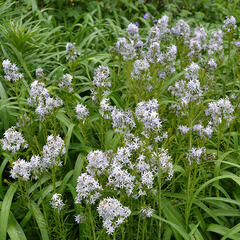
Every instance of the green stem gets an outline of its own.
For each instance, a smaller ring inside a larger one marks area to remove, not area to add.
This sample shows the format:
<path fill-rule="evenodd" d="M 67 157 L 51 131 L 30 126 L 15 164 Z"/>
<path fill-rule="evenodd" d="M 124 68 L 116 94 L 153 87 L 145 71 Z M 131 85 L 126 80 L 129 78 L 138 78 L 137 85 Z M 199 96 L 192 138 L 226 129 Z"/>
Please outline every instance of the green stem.
<path fill-rule="evenodd" d="M 61 214 L 61 213 L 58 209 L 57 211 L 56 209 L 55 214 L 57 217 L 58 226 L 59 232 L 58 232 L 60 239 L 65 240 L 66 240 L 65 229 L 63 221 Z"/>
<path fill-rule="evenodd" d="M 221 127 L 219 123 L 218 128 L 218 133 L 217 148 L 217 162 L 219 159 L 220 155 L 220 151 L 221 137 Z M 218 198 L 219 196 L 219 191 L 220 190 L 216 189 L 216 194 Z M 217 185 L 219 182 L 219 180 L 217 180 Z M 220 173 L 216 174 L 219 175 L 219 174 Z"/>
<path fill-rule="evenodd" d="M 120 58 L 118 62 L 118 77 L 120 75 L 121 69 L 122 59 Z"/>
<path fill-rule="evenodd" d="M 47 213 L 43 198 L 42 191 L 42 189 L 41 178 L 42 180 L 41 176 L 41 174 L 39 179 L 40 191 L 40 197 L 43 209 L 43 212 L 46 223 L 47 229 L 49 232 L 48 225 L 48 220 Z"/>
<path fill-rule="evenodd" d="M 228 63 L 227 72 L 227 76 L 224 78 L 223 94 L 224 97 L 226 93 L 226 77 L 229 79 L 230 79 L 230 71 L 231 55 L 231 41 L 232 33 L 228 33 Z"/>
<path fill-rule="evenodd" d="M 101 131 L 100 136 L 101 134 L 101 149 L 103 149 L 104 143 L 104 122 L 102 117 L 101 120 Z"/>
<path fill-rule="evenodd" d="M 194 163 L 189 162 L 188 167 L 187 187 L 187 197 L 186 202 L 185 217 L 185 221 L 186 229 L 188 229 L 189 218 L 190 212 L 189 205 L 190 207 L 190 202 L 191 196 L 190 198 L 191 192 L 191 174 L 192 164 Z M 191 150 L 192 146 L 192 134 L 193 118 L 192 103 L 190 103 L 189 110 L 189 129 L 190 127 L 189 136 L 189 150 Z"/>
<path fill-rule="evenodd" d="M 53 166 L 52 171 L 52 176 L 53 188 L 55 194 L 56 192 L 56 177 L 55 166 Z"/>
<path fill-rule="evenodd" d="M 218 128 L 218 135 L 217 150 L 217 160 L 220 156 L 220 148 L 222 133 L 222 131 L 221 130 L 222 128 L 219 123 Z"/>
<path fill-rule="evenodd" d="M 140 228 L 141 218 L 139 215 L 138 222 L 137 235 L 137 236 L 136 240 L 139 240 Z"/>
<path fill-rule="evenodd" d="M 144 240 L 145 234 L 145 219 L 143 219 L 143 224 L 142 235 L 142 239 L 140 240 Z"/>
<path fill-rule="evenodd" d="M 93 236 L 93 240 L 96 240 L 95 228 L 94 225 L 93 218 L 91 210 L 91 208 L 92 207 L 88 206 L 89 216 L 91 227 Z"/>
<path fill-rule="evenodd" d="M 125 234 L 123 226 L 121 228 L 122 240 L 126 239 L 125 238 Z"/>
<path fill-rule="evenodd" d="M 188 229 L 189 219 L 190 211 L 189 207 L 190 205 L 190 201 L 191 197 L 190 199 L 191 185 L 191 164 L 188 169 L 188 173 L 187 186 L 187 200 L 186 204 L 185 217 L 185 221 L 186 229 Z"/>
<path fill-rule="evenodd" d="M 26 195 L 26 200 L 25 201 L 26 205 L 29 205 L 30 211 L 32 214 L 33 212 L 31 200 L 30 198 L 28 189 L 27 184 L 28 183 L 24 182 L 25 194 L 26 192 L 25 197 Z M 35 218 L 32 219 L 34 219 L 33 223 L 34 221 L 34 226 L 32 227 L 37 228 L 37 226 Z"/>
<path fill-rule="evenodd" d="M 161 173 L 159 169 L 158 178 L 158 189 L 159 187 L 158 192 L 158 201 L 159 213 L 159 217 L 161 217 Z M 159 221 L 158 224 L 159 224 L 158 231 L 158 239 L 161 239 L 161 221 Z M 159 167 L 160 169 L 160 166 Z"/>
<path fill-rule="evenodd" d="M 83 122 L 80 120 L 79 128 L 82 134 L 83 138 L 83 140 L 86 142 L 83 144 L 87 145 L 88 143 L 88 141 L 85 129 L 83 128 L 85 127 Z"/>

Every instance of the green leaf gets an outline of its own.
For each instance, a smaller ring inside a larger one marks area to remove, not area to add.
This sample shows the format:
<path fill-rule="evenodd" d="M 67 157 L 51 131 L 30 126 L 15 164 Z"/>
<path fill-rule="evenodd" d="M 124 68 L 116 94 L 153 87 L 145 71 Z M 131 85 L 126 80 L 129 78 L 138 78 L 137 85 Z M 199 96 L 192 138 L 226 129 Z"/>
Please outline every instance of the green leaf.
<path fill-rule="evenodd" d="M 199 240 L 204 240 L 204 238 L 200 232 L 199 233 L 198 227 L 200 223 L 196 224 L 198 225 L 191 224 L 189 225 L 191 230 L 190 235 L 195 237 L 193 238 Z"/>
<path fill-rule="evenodd" d="M 75 125 L 76 124 L 70 124 L 68 128 L 68 131 L 65 137 L 65 145 L 66 151 L 64 163 L 66 164 L 67 159 L 68 155 L 68 151 L 70 144 L 71 136 L 72 138 L 73 129 Z"/>
<path fill-rule="evenodd" d="M 240 232 L 240 223 L 236 225 L 232 228 L 225 234 L 221 240 L 229 239 L 230 238 L 234 236 L 238 233 Z M 240 234 L 237 235 L 240 237 Z"/>
<path fill-rule="evenodd" d="M 185 222 L 182 216 L 178 211 L 177 208 L 172 205 L 170 201 L 166 199 L 162 199 L 161 202 L 161 207 L 164 214 L 167 219 L 173 222 L 177 225 L 184 229 L 185 227 Z"/>
<path fill-rule="evenodd" d="M 225 235 L 229 232 L 229 228 L 226 227 L 221 225 L 214 224 L 210 224 L 207 229 L 207 231 L 213 232 L 217 233 L 221 235 Z M 238 240 L 240 239 L 240 234 L 235 233 L 234 236 L 229 236 L 229 239 Z M 223 239 L 222 237 L 221 239 Z"/>
<path fill-rule="evenodd" d="M 66 188 L 66 185 L 72 177 L 74 172 L 74 170 L 70 170 L 64 177 L 61 183 L 61 185 L 58 191 L 59 193 L 63 193 L 65 188 Z"/>
<path fill-rule="evenodd" d="M 51 184 L 47 186 L 42 189 L 42 199 L 41 200 L 41 196 L 40 199 L 38 196 L 38 200 L 37 204 L 40 205 L 42 201 L 42 200 L 43 199 L 47 197 L 49 193 L 50 194 L 54 189 L 53 184 Z M 61 186 L 62 181 L 57 181 L 56 183 L 56 187 L 57 189 L 60 185 Z"/>
<path fill-rule="evenodd" d="M 15 182 L 9 188 L 3 200 L 0 217 L 0 240 L 6 240 L 6 236 L 8 223 L 9 215 L 12 202 L 13 197 L 17 189 L 18 184 L 19 183 Z"/>
<path fill-rule="evenodd" d="M 15 218 L 13 214 L 10 212 L 9 216 L 8 225 L 7 231 L 10 238 L 10 239 L 15 240 L 27 240 L 27 239 L 22 228 L 18 222 Z"/>
<path fill-rule="evenodd" d="M 81 174 L 84 161 L 84 156 L 81 154 L 79 154 L 75 164 L 73 176 L 73 186 L 76 186 L 77 184 L 77 179 L 80 175 Z"/>
<path fill-rule="evenodd" d="M 170 221 L 166 220 L 165 219 L 154 214 L 153 213 L 152 218 L 153 218 L 164 222 L 168 224 L 173 228 L 186 240 L 191 240 L 190 236 L 188 234 L 185 230 L 186 229 L 184 229 L 176 224 Z"/>
<path fill-rule="evenodd" d="M 234 150 L 230 151 L 229 151 L 225 153 L 222 155 L 221 156 L 219 159 L 217 159 L 214 171 L 214 176 L 216 177 L 220 175 L 220 169 L 222 161 L 230 154 L 234 152 Z"/>
<path fill-rule="evenodd" d="M 49 239 L 47 225 L 45 221 L 44 217 L 40 209 L 36 203 L 32 201 L 29 204 L 29 208 L 37 223 L 40 230 L 41 234 L 43 240 L 47 240 Z"/>
<path fill-rule="evenodd" d="M 0 196 L 2 200 L 4 196 L 3 192 L 2 177 L 3 172 L 10 158 L 11 157 L 7 157 L 3 159 L 5 160 L 1 163 L 0 170 Z"/>

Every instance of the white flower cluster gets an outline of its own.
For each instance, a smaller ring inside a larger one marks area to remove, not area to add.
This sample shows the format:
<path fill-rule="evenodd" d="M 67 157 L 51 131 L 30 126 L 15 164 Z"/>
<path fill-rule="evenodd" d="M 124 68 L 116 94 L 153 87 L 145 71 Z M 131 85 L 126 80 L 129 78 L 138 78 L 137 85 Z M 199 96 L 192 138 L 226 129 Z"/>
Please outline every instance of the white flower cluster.
<path fill-rule="evenodd" d="M 170 66 L 167 66 L 166 69 L 168 71 L 171 73 L 174 73 L 175 71 L 175 63 L 177 52 L 177 47 L 175 45 L 171 45 L 173 46 L 167 47 L 166 53 L 164 55 L 164 60 L 163 65 L 167 65 L 168 62 Z"/>
<path fill-rule="evenodd" d="M 211 119 L 214 125 L 217 125 L 222 123 L 224 119 L 228 125 L 233 119 L 233 115 L 234 109 L 231 103 L 227 97 L 225 99 L 223 98 L 220 99 L 216 102 L 211 102 L 208 104 L 208 108 L 205 111 L 206 115 L 211 117 Z"/>
<path fill-rule="evenodd" d="M 93 85 L 95 85 L 97 87 L 111 87 L 111 83 L 108 78 L 109 78 L 110 72 L 108 67 L 102 66 L 100 66 L 94 70 Z"/>
<path fill-rule="evenodd" d="M 190 128 L 184 125 L 179 125 L 178 130 L 179 130 L 181 134 L 185 135 L 186 134 L 190 131 Z"/>
<path fill-rule="evenodd" d="M 183 108 L 188 106 L 189 103 L 196 100 L 200 100 L 202 96 L 202 91 L 200 87 L 200 83 L 197 79 L 197 81 L 193 81 L 189 84 L 186 83 L 188 82 L 181 80 L 178 82 L 176 82 L 174 86 L 171 86 L 167 89 L 172 92 L 172 96 L 176 97 L 177 103 L 172 105 L 172 108 L 176 110 L 177 112 Z"/>
<path fill-rule="evenodd" d="M 201 123 L 197 123 L 199 124 L 194 125 L 192 129 L 194 130 L 192 131 L 196 131 L 200 138 L 207 137 L 207 138 L 211 138 L 212 134 L 214 130 L 213 126 L 209 124 L 204 128 L 204 127 Z"/>
<path fill-rule="evenodd" d="M 47 167 L 45 164 L 42 160 L 42 159 L 39 155 L 35 155 L 31 157 L 30 162 L 28 162 L 22 159 L 18 159 L 17 161 L 13 162 L 13 166 L 10 172 L 11 177 L 15 179 L 17 178 L 21 178 L 23 181 L 27 181 L 30 180 L 31 176 L 35 180 L 39 178 L 40 174 L 47 170 L 48 165 Z"/>
<path fill-rule="evenodd" d="M 39 115 L 40 120 L 44 120 L 46 117 L 48 115 L 52 113 L 54 109 L 58 108 L 58 107 L 62 106 L 63 103 L 61 99 L 57 99 L 51 98 L 47 89 L 45 88 L 45 84 L 36 80 L 31 84 L 30 95 L 30 96 L 27 101 L 28 101 L 28 104 L 33 107 L 36 107 L 35 111 L 37 115 Z"/>
<path fill-rule="evenodd" d="M 38 179 L 41 174 L 47 171 L 48 171 L 49 165 L 46 161 L 43 160 L 45 159 L 38 155 L 33 155 L 31 158 L 29 163 L 30 163 L 32 178 L 36 180 Z"/>
<path fill-rule="evenodd" d="M 155 170 L 156 174 L 160 174 L 157 172 L 161 171 L 161 173 L 167 173 L 167 177 L 166 180 L 168 180 L 168 181 L 172 179 L 174 172 L 173 165 L 171 161 L 171 156 L 168 155 L 168 150 L 162 148 L 157 151 L 159 152 L 153 152 L 152 155 L 152 161 L 155 166 Z"/>
<path fill-rule="evenodd" d="M 62 195 L 58 193 L 56 193 L 52 196 L 51 201 L 52 202 L 50 202 L 53 209 L 57 209 L 59 213 L 61 210 L 65 205 L 63 202 L 62 197 Z"/>
<path fill-rule="evenodd" d="M 101 150 L 94 150 L 96 151 L 92 151 L 87 155 L 87 159 L 88 163 L 87 168 L 86 167 L 88 173 L 93 176 L 97 175 L 101 175 L 104 171 L 109 165 L 110 161 L 109 153 L 100 151 Z"/>
<path fill-rule="evenodd" d="M 164 71 L 160 72 L 159 73 L 160 78 L 165 78 L 166 74 L 169 73 L 171 74 L 175 72 L 175 63 L 177 51 L 177 47 L 174 45 L 172 45 L 166 48 L 165 52 L 161 52 L 160 49 L 160 44 L 157 42 L 152 42 L 146 52 L 142 52 L 142 56 L 146 58 L 150 63 L 160 63 L 163 67 L 164 65 Z M 143 74 L 144 79 L 147 79 L 147 81 L 150 81 L 152 78 L 149 73 L 148 70 L 144 76 Z M 135 63 L 137 63 L 138 60 L 137 59 Z"/>
<path fill-rule="evenodd" d="M 72 79 L 73 79 L 72 75 L 68 74 L 64 74 L 58 85 L 59 87 L 67 91 L 71 92 L 73 91 L 72 84 Z"/>
<path fill-rule="evenodd" d="M 75 222 L 79 224 L 80 223 L 82 223 L 86 221 L 86 216 L 85 215 L 81 213 L 81 214 L 76 215 L 75 218 Z"/>
<path fill-rule="evenodd" d="M 20 71 L 19 70 L 17 66 L 15 65 L 17 64 L 12 63 L 7 59 L 2 62 L 3 69 L 5 73 L 5 74 L 4 78 L 8 81 L 11 82 L 15 82 L 23 78 L 23 74 L 18 72 Z"/>
<path fill-rule="evenodd" d="M 114 107 L 110 105 L 110 101 L 109 98 L 104 98 L 100 103 L 100 107 L 99 112 L 101 116 L 105 119 L 111 119 L 111 112 L 113 111 Z"/>
<path fill-rule="evenodd" d="M 36 77 L 41 79 L 45 77 L 44 72 L 42 68 L 37 68 L 35 72 Z"/>
<path fill-rule="evenodd" d="M 43 148 L 43 155 L 41 156 L 37 155 L 33 155 L 30 160 L 31 161 L 27 162 L 24 160 L 20 159 L 14 162 L 11 171 L 11 177 L 16 178 L 21 178 L 25 181 L 30 180 L 30 177 L 34 179 L 38 179 L 41 174 L 47 171 L 54 166 L 61 166 L 61 164 L 60 157 L 65 154 L 65 149 L 64 142 L 61 138 L 60 136 L 56 136 L 50 135 L 47 139 L 47 143 Z"/>
<path fill-rule="evenodd" d="M 197 164 L 200 164 L 200 159 L 202 158 L 206 151 L 205 147 L 199 147 L 197 148 L 193 147 L 189 150 L 188 157 L 189 165 L 191 165 L 191 160 L 193 160 L 197 162 Z"/>
<path fill-rule="evenodd" d="M 130 23 L 127 28 L 126 30 L 128 34 L 130 39 L 134 40 L 138 40 L 140 38 L 139 34 L 139 30 L 137 25 L 132 23 Z"/>
<path fill-rule="evenodd" d="M 20 132 L 16 131 L 16 127 L 12 126 L 14 127 L 12 127 L 5 131 L 3 139 L 0 139 L 0 143 L 2 144 L 2 148 L 3 150 L 7 150 L 11 152 L 16 152 L 20 150 L 22 146 L 22 148 L 26 148 L 28 147 L 28 143 L 27 145 L 26 141 Z"/>
<path fill-rule="evenodd" d="M 85 173 L 82 173 L 78 178 L 78 182 L 76 188 L 77 195 L 75 201 L 75 203 L 80 204 L 84 200 L 89 204 L 95 204 L 95 203 L 99 198 L 101 195 L 100 191 L 104 190 L 103 189 L 102 186 L 100 186 L 97 180 L 96 180 L 91 176 Z"/>
<path fill-rule="evenodd" d="M 63 105 L 63 101 L 60 99 L 55 99 L 50 97 L 46 99 L 45 98 L 45 102 L 40 102 L 37 107 L 35 111 L 39 116 L 40 120 L 44 120 L 45 119 L 47 115 L 51 114 L 54 110 L 55 109 Z"/>
<path fill-rule="evenodd" d="M 129 196 L 132 194 L 135 184 L 134 185 L 135 176 L 133 176 L 127 171 L 129 170 L 124 170 L 119 166 L 114 166 L 109 172 L 108 183 L 107 185 L 111 186 L 113 189 L 118 191 L 118 193 L 121 193 L 117 190 L 124 189 L 126 192 L 127 196 Z"/>
<path fill-rule="evenodd" d="M 10 172 L 10 176 L 15 179 L 17 178 L 21 178 L 23 181 L 27 181 L 30 180 L 31 172 L 31 166 L 30 162 L 28 162 L 22 159 L 18 159 L 17 161 L 13 162 L 13 166 Z"/>
<path fill-rule="evenodd" d="M 105 229 L 106 229 L 108 234 L 113 234 L 116 228 L 120 225 L 125 221 L 125 219 L 129 217 L 131 213 L 131 210 L 127 207 L 122 206 L 122 205 L 117 199 L 108 197 L 108 198 L 103 199 L 99 204 L 98 208 L 97 208 L 99 215 L 99 216 L 103 218 L 103 225 Z"/>
<path fill-rule="evenodd" d="M 66 45 L 66 58 L 69 62 L 70 63 L 71 63 L 77 59 L 80 55 L 79 51 L 78 53 L 76 49 L 76 44 L 74 43 L 68 42 Z"/>
<path fill-rule="evenodd" d="M 199 65 L 193 62 L 192 62 L 190 66 L 186 68 L 185 69 L 185 78 L 190 81 L 193 81 L 198 79 L 198 73 L 200 69 Z"/>
<path fill-rule="evenodd" d="M 170 180 L 173 176 L 174 172 L 173 165 L 166 149 L 158 149 L 154 153 L 153 146 L 141 140 L 138 136 L 130 132 L 134 130 L 126 126 L 128 121 L 121 121 L 117 123 L 114 117 L 117 119 L 122 119 L 121 115 L 115 114 L 116 107 L 114 107 L 112 115 L 114 126 L 118 127 L 124 125 L 124 127 L 131 131 L 124 132 L 124 139 L 123 146 L 118 148 L 115 153 L 112 151 L 104 152 L 100 150 L 91 151 L 87 156 L 87 160 L 88 164 L 86 168 L 87 172 L 80 175 L 78 181 L 76 189 L 77 195 L 75 202 L 81 204 L 83 201 L 87 204 L 94 204 L 100 201 L 98 208 L 106 201 L 101 199 L 105 194 L 110 192 L 117 196 L 121 196 L 124 194 L 127 198 L 137 199 L 142 196 L 146 196 L 154 193 L 154 183 L 159 174 L 167 180 Z M 110 214 L 107 220 L 103 219 L 103 225 L 111 235 L 119 225 L 120 220 L 115 217 L 110 218 Z M 154 117 L 158 111 L 158 101 L 154 99 L 143 104 L 145 110 L 149 112 L 145 117 L 152 114 Z M 159 123 L 152 123 L 148 118 L 147 120 L 146 128 L 159 132 Z M 153 214 L 153 210 L 151 208 L 141 209 L 142 217 L 149 217 Z M 137 112 L 140 120 L 144 119 L 140 107 Z M 131 118 L 134 124 L 133 114 L 131 114 Z M 102 213 L 100 211 L 99 215 L 104 218 Z M 162 137 L 166 137 L 164 132 Z M 115 198 L 114 201 L 119 202 Z M 109 197 L 105 199 L 110 199 Z"/>
<path fill-rule="evenodd" d="M 163 16 L 158 20 L 157 25 L 158 28 L 161 36 L 161 40 L 162 38 L 163 40 L 170 31 L 169 26 L 168 28 L 169 17 L 165 15 Z"/>
<path fill-rule="evenodd" d="M 172 37 L 176 37 L 178 42 L 180 35 L 184 40 L 184 44 L 187 44 L 190 50 L 189 55 L 190 59 L 196 56 L 202 61 L 201 55 L 203 51 L 208 50 L 210 56 L 217 52 L 221 52 L 223 32 L 220 30 L 213 32 L 209 42 L 207 42 L 208 37 L 205 28 L 202 26 L 195 28 L 192 36 L 190 39 L 190 34 L 191 32 L 190 27 L 183 19 L 179 20 L 175 26 L 170 30 L 168 25 L 169 19 L 167 16 L 163 16 L 150 30 L 145 44 L 143 42 L 139 45 L 135 43 L 140 41 L 139 30 L 135 24 L 129 24 L 127 30 L 130 40 L 123 38 L 118 39 L 114 50 L 123 56 L 123 60 L 134 60 L 133 70 L 131 74 L 132 78 L 139 79 L 143 79 L 149 81 L 153 80 L 149 70 L 149 63 L 153 63 L 156 62 L 161 64 L 163 68 L 159 73 L 160 78 L 165 78 L 168 73 L 174 73 L 176 60 L 177 48 L 175 45 L 170 46 L 166 48 L 165 52 L 161 52 L 160 47 L 160 43 L 170 37 L 169 33 L 171 33 Z M 212 60 L 208 62 L 211 69 L 217 65 Z M 147 91 L 152 91 L 153 87 L 150 83 L 146 87 Z"/>
<path fill-rule="evenodd" d="M 240 41 L 232 41 L 232 45 L 233 44 L 238 48 L 240 48 Z"/>
<path fill-rule="evenodd" d="M 148 68 L 149 63 L 158 62 L 166 69 L 161 70 L 163 73 L 161 77 L 168 73 L 172 73 L 175 71 L 176 53 L 176 47 L 169 47 L 170 49 L 165 53 L 161 52 L 160 45 L 165 40 L 174 38 L 179 42 L 179 37 L 183 38 L 185 46 L 186 44 L 190 50 L 188 54 L 190 60 L 196 57 L 201 61 L 203 61 L 202 53 L 207 50 L 208 54 L 211 56 L 215 53 L 222 53 L 223 45 L 223 31 L 219 29 L 220 30 L 213 31 L 209 37 L 203 26 L 199 26 L 194 29 L 192 36 L 190 27 L 182 18 L 177 22 L 175 26 L 170 29 L 168 25 L 169 21 L 169 16 L 164 16 L 157 21 L 157 22 L 150 30 L 144 44 L 140 39 L 139 30 L 135 24 L 129 24 L 126 31 L 130 39 L 123 38 L 119 38 L 115 46 L 115 51 L 121 55 L 124 61 L 134 60 L 134 68 L 132 72 L 132 78 L 139 78 L 142 73 L 144 73 L 144 78 L 148 80 L 152 77 L 148 72 Z M 236 20 L 232 15 L 231 17 L 227 17 L 224 23 L 223 29 L 228 32 L 232 29 L 236 29 Z M 142 68 L 142 71 L 138 70 Z M 211 61 L 210 64 L 214 62 Z"/>
<path fill-rule="evenodd" d="M 208 124 L 204 129 L 204 127 L 201 123 L 197 123 L 199 124 L 195 124 L 192 128 L 192 132 L 193 131 L 197 132 L 197 135 L 202 139 L 204 137 L 211 138 L 212 134 L 214 130 L 215 129 L 211 126 L 213 125 Z M 191 130 L 189 127 L 183 125 L 179 125 L 178 129 L 180 132 L 180 133 L 185 135 L 186 134 Z"/>
<path fill-rule="evenodd" d="M 185 69 L 185 77 L 188 81 L 181 80 L 177 82 L 176 82 L 174 86 L 171 86 L 167 89 L 172 92 L 172 96 L 176 97 L 177 103 L 172 105 L 172 108 L 176 110 L 177 112 L 183 108 L 188 106 L 189 103 L 193 101 L 200 101 L 203 94 L 203 92 L 201 88 L 199 80 L 197 79 L 198 77 L 199 66 L 195 63 L 192 63 L 190 66 Z"/>
<path fill-rule="evenodd" d="M 137 159 L 137 163 L 135 167 L 137 171 L 141 173 L 141 174 L 145 172 L 146 171 L 150 170 L 150 166 L 148 162 L 147 164 L 145 160 L 146 158 L 146 156 L 142 154 L 141 153 Z"/>
<path fill-rule="evenodd" d="M 157 62 L 157 60 L 161 54 L 160 47 L 160 43 L 158 42 L 154 42 L 152 43 L 151 43 L 149 47 L 147 52 L 146 52 L 145 56 L 148 61 L 148 62 L 152 63 Z M 149 67 L 148 65 L 147 70 Z"/>
<path fill-rule="evenodd" d="M 194 55 L 200 57 L 201 55 L 201 50 L 205 50 L 207 46 L 206 42 L 207 36 L 207 34 L 204 27 L 202 26 L 194 28 L 194 32 L 193 36 L 190 40 L 189 43 L 189 47 L 190 51 L 189 56 L 192 57 Z"/>
<path fill-rule="evenodd" d="M 102 65 L 95 69 L 94 70 L 94 74 L 92 83 L 93 87 L 90 89 L 92 97 L 92 100 L 95 101 L 101 100 L 102 96 L 105 95 L 109 94 L 109 87 L 111 87 L 111 82 L 109 78 L 110 74 L 109 68 Z"/>
<path fill-rule="evenodd" d="M 214 59 L 212 58 L 208 60 L 208 65 L 210 68 L 210 70 L 216 69 L 217 67 L 217 65 Z"/>
<path fill-rule="evenodd" d="M 137 104 L 137 106 L 135 110 L 135 112 L 137 119 L 143 123 L 146 130 L 160 131 L 162 127 L 162 124 L 160 118 L 159 120 L 158 107 L 158 103 L 156 99 L 152 99 L 147 102 L 143 101 Z"/>
<path fill-rule="evenodd" d="M 142 208 L 141 206 L 140 213 L 140 214 L 142 218 L 149 218 L 153 215 L 154 211 L 155 210 L 148 206 L 143 206 Z"/>
<path fill-rule="evenodd" d="M 133 167 L 131 163 L 131 158 L 132 152 L 130 148 L 128 147 L 118 147 L 117 151 L 114 155 L 112 161 L 111 161 L 113 166 L 116 167 L 114 166 L 120 167 L 127 166 L 132 169 Z"/>
<path fill-rule="evenodd" d="M 146 41 L 149 44 L 147 45 L 151 45 L 154 42 L 160 42 L 161 36 L 159 29 L 157 25 L 155 25 L 149 30 L 148 35 Z"/>
<path fill-rule="evenodd" d="M 144 171 L 142 174 L 140 179 L 143 186 L 144 186 L 148 189 L 152 189 L 153 188 L 154 180 L 154 176 L 152 172 L 153 171 Z"/>
<path fill-rule="evenodd" d="M 136 151 L 141 147 L 143 143 L 142 142 L 138 136 L 134 136 L 134 134 L 130 133 L 129 133 L 125 135 L 125 141 L 124 139 L 125 144 L 131 153 L 131 151 Z"/>
<path fill-rule="evenodd" d="M 147 70 L 148 70 L 150 66 L 147 60 L 145 59 L 141 60 L 136 60 L 134 63 L 134 67 L 132 72 L 131 75 L 132 78 L 141 79 L 149 75 Z"/>
<path fill-rule="evenodd" d="M 60 160 L 60 157 L 64 155 L 66 152 L 64 141 L 59 135 L 55 136 L 54 135 L 50 135 L 47 137 L 47 141 L 46 145 L 43 146 L 43 160 L 48 167 L 59 166 L 63 165 L 62 164 Z"/>
<path fill-rule="evenodd" d="M 125 38 L 118 38 L 118 39 L 115 45 L 115 51 L 120 54 L 123 58 L 123 60 L 131 60 L 136 57 L 136 50 L 134 45 L 134 41 L 132 40 L 128 40 Z"/>
<path fill-rule="evenodd" d="M 89 110 L 82 104 L 77 104 L 76 109 L 75 107 L 76 112 L 77 116 L 76 114 L 77 119 L 78 119 L 83 121 L 83 123 L 86 121 L 87 117 L 89 114 Z"/>
<path fill-rule="evenodd" d="M 46 99 L 50 97 L 48 91 L 45 87 L 45 84 L 36 80 L 32 83 L 31 84 L 30 92 L 30 96 L 27 101 L 30 106 L 33 106 L 38 104 L 38 102 L 43 102 L 45 98 Z"/>
<path fill-rule="evenodd" d="M 237 25 L 236 27 L 236 20 L 234 16 L 229 16 L 231 17 L 226 17 L 225 21 L 224 19 L 223 29 L 227 32 L 231 32 L 231 31 L 236 29 Z"/>
<path fill-rule="evenodd" d="M 175 36 L 179 37 L 183 37 L 185 39 L 183 40 L 188 40 L 190 36 L 190 26 L 182 19 L 181 19 L 177 22 L 176 26 L 171 29 L 172 34 Z"/>
<path fill-rule="evenodd" d="M 211 37 L 208 44 L 208 53 L 209 55 L 213 55 L 215 53 L 221 53 L 221 52 L 223 49 L 223 38 L 224 34 L 222 30 L 218 29 L 220 30 L 213 31 L 211 34 Z"/>
<path fill-rule="evenodd" d="M 195 38 L 202 42 L 203 43 L 205 43 L 207 36 L 207 34 L 205 28 L 202 26 L 198 26 L 200 27 L 196 27 L 194 30 L 194 38 Z"/>
<path fill-rule="evenodd" d="M 115 131 L 118 132 L 127 132 L 135 127 L 135 122 L 133 118 L 133 114 L 131 110 L 123 111 L 116 108 L 114 108 L 111 115 L 112 119 L 112 125 Z"/>
<path fill-rule="evenodd" d="M 154 42 L 160 42 L 160 41 L 165 39 L 167 35 L 170 31 L 169 27 L 168 26 L 169 17 L 165 15 L 166 16 L 164 16 L 158 20 L 157 24 L 153 26 L 150 30 L 148 34 L 147 40 L 145 41 L 150 44 Z"/>

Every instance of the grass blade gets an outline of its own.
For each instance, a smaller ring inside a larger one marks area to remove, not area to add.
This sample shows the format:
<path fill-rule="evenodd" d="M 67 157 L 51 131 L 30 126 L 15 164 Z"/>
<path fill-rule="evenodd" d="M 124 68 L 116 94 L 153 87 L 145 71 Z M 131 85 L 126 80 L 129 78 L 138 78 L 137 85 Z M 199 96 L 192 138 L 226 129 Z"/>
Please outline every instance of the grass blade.
<path fill-rule="evenodd" d="M 0 240 L 6 240 L 7 230 L 9 215 L 12 202 L 13 197 L 17 189 L 17 187 L 18 183 L 16 182 L 10 186 L 3 200 L 1 212 L 0 217 Z"/>
<path fill-rule="evenodd" d="M 27 240 L 27 239 L 22 228 L 18 222 L 15 218 L 13 214 L 10 212 L 9 216 L 8 225 L 7 231 L 10 238 L 10 239 L 15 240 Z"/>
<path fill-rule="evenodd" d="M 49 240 L 47 225 L 45 221 L 44 217 L 40 209 L 36 203 L 32 201 L 29 204 L 29 208 L 33 215 L 37 223 L 40 230 L 41 234 L 43 240 Z"/>
<path fill-rule="evenodd" d="M 172 227 L 186 240 L 191 240 L 190 236 L 189 236 L 185 230 L 186 229 L 184 229 L 176 224 L 171 222 L 172 221 L 165 220 L 165 219 L 154 214 L 152 216 L 153 218 L 164 222 L 168 224 Z"/>

